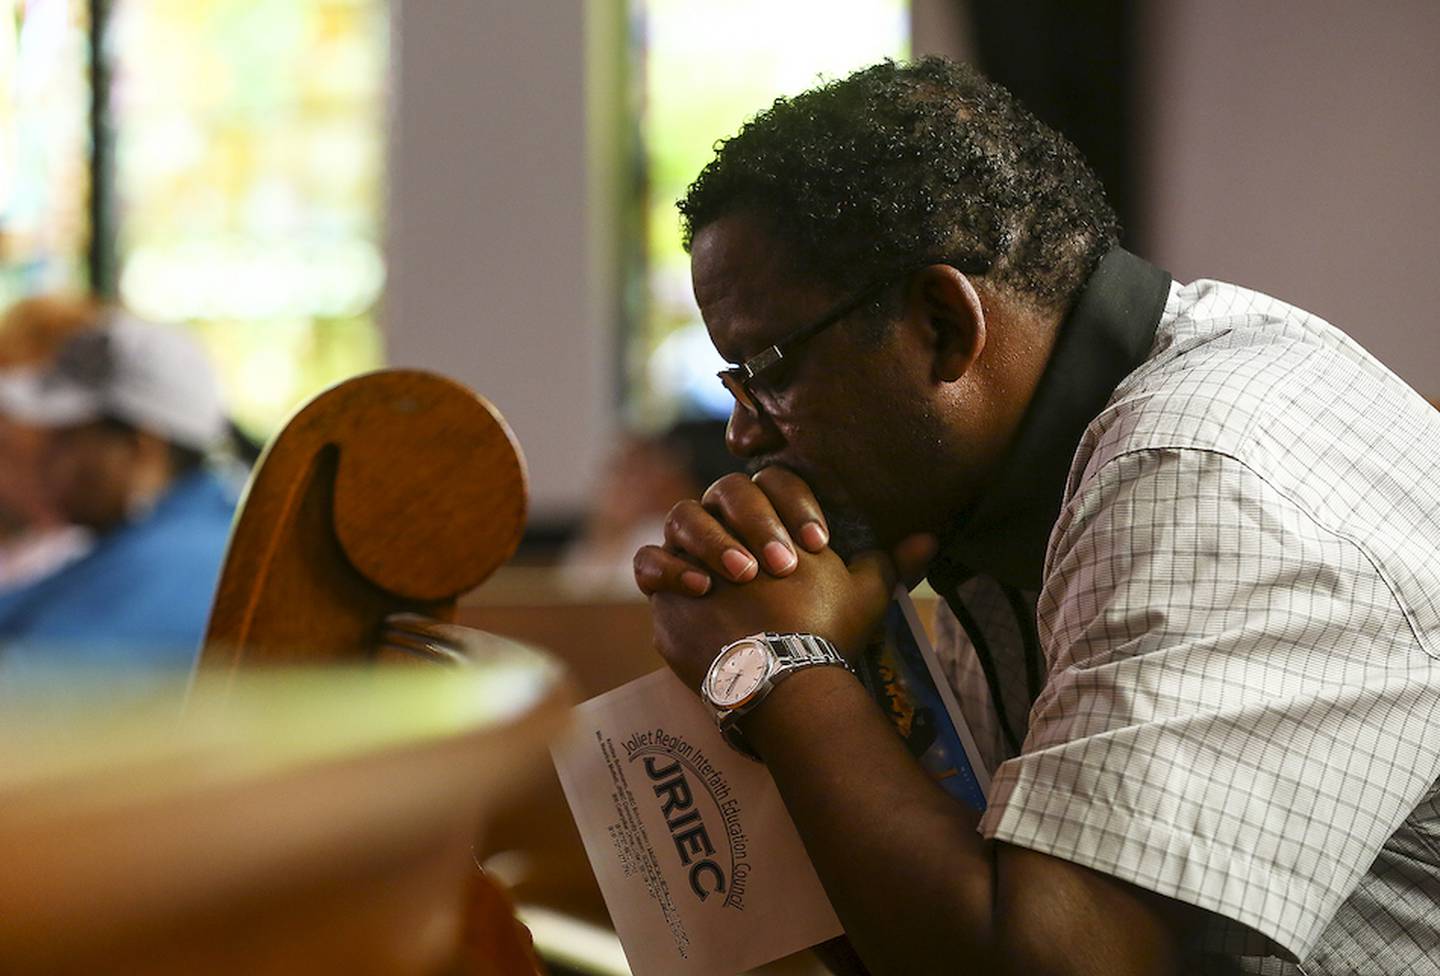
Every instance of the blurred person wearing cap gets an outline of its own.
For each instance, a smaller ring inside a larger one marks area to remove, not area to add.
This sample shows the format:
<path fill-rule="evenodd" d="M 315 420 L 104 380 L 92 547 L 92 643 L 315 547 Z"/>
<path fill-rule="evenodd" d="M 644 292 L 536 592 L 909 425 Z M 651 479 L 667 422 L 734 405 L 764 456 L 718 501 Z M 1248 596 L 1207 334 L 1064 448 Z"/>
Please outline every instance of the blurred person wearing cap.
<path fill-rule="evenodd" d="M 63 517 L 95 534 L 93 549 L 52 576 L 0 597 L 0 685 L 32 672 L 45 673 L 64 667 L 182 668 L 190 666 L 201 643 L 237 499 L 237 487 L 206 463 L 207 455 L 224 441 L 230 426 L 213 371 L 198 343 L 182 331 L 111 311 L 102 324 L 69 340 L 49 368 L 0 371 L 0 415 L 47 431 L 40 461 L 40 480 Z"/>
<path fill-rule="evenodd" d="M 44 432 L 0 415 L 0 593 L 16 589 L 50 574 L 82 555 L 90 546 L 90 532 L 65 521 L 39 478 L 40 458 L 45 437 Z M 61 346 L 74 335 L 94 327 L 103 314 L 100 304 L 84 295 L 48 295 L 27 298 L 13 304 L 0 318 L 0 371 L 22 368 L 40 369 L 52 362 Z"/>

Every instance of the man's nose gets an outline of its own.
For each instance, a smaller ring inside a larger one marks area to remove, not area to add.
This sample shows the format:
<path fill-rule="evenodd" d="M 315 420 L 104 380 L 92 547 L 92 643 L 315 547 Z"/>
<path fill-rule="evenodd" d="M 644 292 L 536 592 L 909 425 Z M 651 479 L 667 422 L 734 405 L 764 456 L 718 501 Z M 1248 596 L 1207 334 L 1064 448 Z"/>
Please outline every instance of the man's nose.
<path fill-rule="evenodd" d="M 733 407 L 726 429 L 726 446 L 732 454 L 741 458 L 751 458 L 774 452 L 784 445 L 784 439 L 771 419 L 766 416 L 757 415 L 737 402 Z"/>

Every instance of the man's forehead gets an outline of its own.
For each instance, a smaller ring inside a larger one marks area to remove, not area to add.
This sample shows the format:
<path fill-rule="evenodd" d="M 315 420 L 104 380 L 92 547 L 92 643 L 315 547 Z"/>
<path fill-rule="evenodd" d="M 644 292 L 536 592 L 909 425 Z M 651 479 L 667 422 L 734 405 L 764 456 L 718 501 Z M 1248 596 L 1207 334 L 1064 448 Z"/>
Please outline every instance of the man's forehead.
<path fill-rule="evenodd" d="M 716 347 L 729 358 L 736 359 L 755 352 L 802 324 L 811 304 L 823 306 L 824 299 L 816 288 L 806 287 L 794 272 L 784 247 L 752 218 L 736 215 L 724 217 L 698 230 L 693 241 L 691 268 L 695 296 Z"/>
<path fill-rule="evenodd" d="M 745 217 L 728 216 L 706 225 L 696 233 L 692 246 L 692 276 L 697 300 L 703 306 L 716 303 L 749 305 L 758 297 L 778 286 L 778 244 Z"/>

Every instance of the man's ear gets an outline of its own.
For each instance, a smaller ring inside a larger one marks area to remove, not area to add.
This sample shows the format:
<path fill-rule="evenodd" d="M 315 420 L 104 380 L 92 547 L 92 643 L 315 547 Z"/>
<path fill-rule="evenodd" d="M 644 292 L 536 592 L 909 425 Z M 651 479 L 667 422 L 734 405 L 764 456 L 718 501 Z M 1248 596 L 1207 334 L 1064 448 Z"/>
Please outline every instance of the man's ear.
<path fill-rule="evenodd" d="M 979 295 L 970 278 L 956 268 L 946 265 L 931 265 L 917 272 L 912 295 L 932 334 L 936 379 L 943 382 L 953 382 L 965 375 L 979 358 L 986 344 L 986 322 L 984 308 Z"/>

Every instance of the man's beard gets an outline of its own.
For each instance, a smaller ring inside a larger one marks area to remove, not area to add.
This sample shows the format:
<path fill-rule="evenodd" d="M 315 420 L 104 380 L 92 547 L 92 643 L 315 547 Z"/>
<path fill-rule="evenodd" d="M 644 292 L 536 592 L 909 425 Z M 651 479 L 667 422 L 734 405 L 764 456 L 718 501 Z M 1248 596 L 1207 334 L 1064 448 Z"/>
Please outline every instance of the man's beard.
<path fill-rule="evenodd" d="M 829 546 L 847 562 L 860 553 L 869 550 L 881 548 L 877 534 L 868 521 L 853 511 L 822 503 L 830 535 Z"/>

